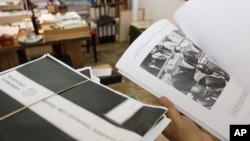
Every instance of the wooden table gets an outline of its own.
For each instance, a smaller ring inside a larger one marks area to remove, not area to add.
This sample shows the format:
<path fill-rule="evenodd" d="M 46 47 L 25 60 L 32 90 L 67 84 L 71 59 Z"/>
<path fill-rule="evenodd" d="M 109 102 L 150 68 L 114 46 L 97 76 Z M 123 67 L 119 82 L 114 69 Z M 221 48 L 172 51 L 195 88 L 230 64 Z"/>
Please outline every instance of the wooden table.
<path fill-rule="evenodd" d="M 84 40 L 89 40 L 91 37 L 89 30 L 89 26 L 87 25 L 83 27 L 79 28 L 69 29 L 65 30 L 61 29 L 53 29 L 48 25 L 43 25 L 42 27 L 43 31 L 42 36 L 43 34 L 43 40 L 37 43 L 29 44 L 22 44 L 20 43 L 16 40 L 14 40 L 14 43 L 9 45 L 0 47 L 0 71 L 6 70 L 6 69 L 17 66 L 18 65 L 27 61 L 27 58 L 24 50 L 28 48 L 33 48 L 42 47 L 46 45 L 58 45 L 53 47 L 53 51 L 62 55 L 66 54 L 71 58 L 72 64 L 74 68 L 80 68 L 84 66 L 84 60 L 82 50 L 81 48 L 83 39 Z"/>

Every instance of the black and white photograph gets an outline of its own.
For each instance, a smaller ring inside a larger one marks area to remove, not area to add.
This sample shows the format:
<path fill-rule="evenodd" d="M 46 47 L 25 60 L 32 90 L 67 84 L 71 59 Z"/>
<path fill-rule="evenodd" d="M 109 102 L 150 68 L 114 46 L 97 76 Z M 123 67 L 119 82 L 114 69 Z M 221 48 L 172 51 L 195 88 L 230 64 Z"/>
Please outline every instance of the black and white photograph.
<path fill-rule="evenodd" d="M 164 37 L 150 52 L 142 62 L 140 66 L 148 72 L 166 83 L 170 85 L 185 95 L 210 110 L 222 92 L 230 78 L 226 72 L 220 68 L 208 57 L 194 44 L 189 40 L 179 30 L 175 30 Z"/>

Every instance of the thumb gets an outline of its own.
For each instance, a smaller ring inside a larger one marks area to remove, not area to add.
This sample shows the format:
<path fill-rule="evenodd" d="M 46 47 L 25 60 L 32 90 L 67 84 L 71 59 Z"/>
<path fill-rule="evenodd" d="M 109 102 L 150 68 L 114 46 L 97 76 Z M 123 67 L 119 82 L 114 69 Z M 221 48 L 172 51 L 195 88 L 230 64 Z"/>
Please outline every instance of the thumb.
<path fill-rule="evenodd" d="M 161 105 L 167 108 L 168 108 L 168 110 L 166 114 L 170 119 L 173 119 L 178 121 L 181 117 L 180 113 L 177 111 L 173 103 L 166 97 L 162 96 L 159 100 Z"/>

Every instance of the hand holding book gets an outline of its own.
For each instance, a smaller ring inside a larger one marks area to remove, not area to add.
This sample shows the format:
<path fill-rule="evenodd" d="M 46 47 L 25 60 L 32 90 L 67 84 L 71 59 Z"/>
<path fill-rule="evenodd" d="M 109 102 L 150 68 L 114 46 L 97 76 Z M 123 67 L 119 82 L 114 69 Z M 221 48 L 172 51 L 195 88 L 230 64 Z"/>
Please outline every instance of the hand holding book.
<path fill-rule="evenodd" d="M 168 110 L 166 114 L 171 120 L 171 122 L 163 132 L 164 137 L 165 136 L 172 141 L 212 141 L 214 137 L 213 137 L 207 132 L 199 127 L 192 121 L 187 117 L 183 115 L 180 114 L 176 109 L 174 105 L 169 99 L 165 97 L 161 97 L 159 100 L 161 105 L 166 107 Z"/>
<path fill-rule="evenodd" d="M 185 35 L 166 19 L 163 19 L 156 22 L 141 34 L 128 48 L 116 64 L 119 72 L 137 84 L 158 97 L 165 96 L 169 98 L 175 105 L 178 110 L 187 116 L 200 126 L 221 140 L 229 140 L 229 126 L 232 124 L 248 124 L 250 121 L 249 111 L 250 101 L 250 97 L 248 91 L 236 82 L 234 78 L 216 64 L 216 62 L 210 57 L 199 47 L 190 40 Z M 165 43 L 170 41 L 174 44 Z M 183 41 L 188 42 L 190 43 L 183 43 Z"/>

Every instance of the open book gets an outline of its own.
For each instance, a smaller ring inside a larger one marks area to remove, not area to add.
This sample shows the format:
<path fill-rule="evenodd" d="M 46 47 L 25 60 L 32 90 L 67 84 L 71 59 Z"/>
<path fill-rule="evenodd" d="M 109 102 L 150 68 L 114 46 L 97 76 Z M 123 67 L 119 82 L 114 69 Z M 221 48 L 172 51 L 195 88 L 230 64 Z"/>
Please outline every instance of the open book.
<path fill-rule="evenodd" d="M 75 70 L 49 55 L 44 55 L 43 57 L 28 63 L 0 73 L 0 140 L 8 141 L 13 140 L 33 140 L 40 141 L 51 140 L 70 141 L 74 140 L 101 141 L 129 141 L 154 140 L 162 131 L 166 127 L 170 121 L 165 115 L 167 109 L 163 107 L 146 105 L 134 99 L 93 81 L 81 73 Z"/>
<path fill-rule="evenodd" d="M 176 106 L 178 110 L 190 118 L 195 122 L 221 140 L 229 140 L 230 124 L 250 124 L 250 97 L 249 92 L 236 82 L 228 73 L 218 66 L 214 60 L 205 54 L 203 50 L 186 37 L 178 28 L 165 19 L 163 19 L 154 23 L 141 34 L 128 48 L 117 63 L 116 66 L 123 75 L 158 97 L 165 96 L 169 98 Z"/>

